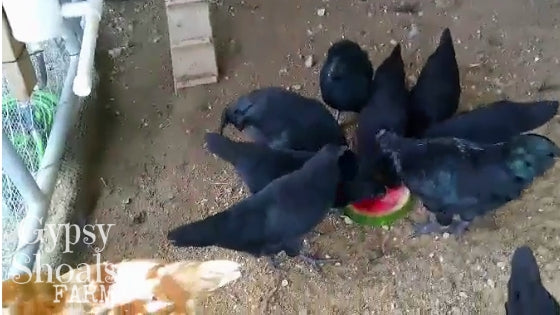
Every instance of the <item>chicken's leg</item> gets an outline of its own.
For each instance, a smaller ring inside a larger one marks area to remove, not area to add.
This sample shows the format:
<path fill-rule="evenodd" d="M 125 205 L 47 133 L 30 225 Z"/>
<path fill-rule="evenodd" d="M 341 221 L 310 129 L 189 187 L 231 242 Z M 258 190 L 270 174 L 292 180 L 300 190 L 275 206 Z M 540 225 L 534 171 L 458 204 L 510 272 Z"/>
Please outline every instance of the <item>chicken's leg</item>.
<path fill-rule="evenodd" d="M 412 238 L 416 237 L 423 234 L 440 234 L 447 233 L 455 235 L 460 238 L 468 228 L 471 221 L 465 220 L 453 220 L 452 216 L 437 213 L 436 217 L 436 221 L 434 221 L 432 216 L 429 217 L 428 222 L 421 224 L 416 224 L 414 227 L 414 232 Z"/>
<path fill-rule="evenodd" d="M 268 256 L 268 261 L 271 266 L 275 269 L 282 269 L 280 268 L 280 264 L 281 262 L 279 260 L 278 255 L 270 255 L 272 256 Z"/>
<path fill-rule="evenodd" d="M 459 220 L 455 221 L 454 221 L 447 227 L 445 232 L 455 235 L 455 236 L 460 237 L 464 235 L 465 231 L 467 231 L 470 225 L 471 221 Z"/>
<path fill-rule="evenodd" d="M 330 263 L 334 263 L 338 261 L 335 259 L 317 258 L 312 255 L 308 254 L 303 254 L 303 253 L 299 255 L 300 260 L 301 259 L 308 264 L 312 266 L 315 270 L 320 271 L 323 264 Z"/>
<path fill-rule="evenodd" d="M 430 234 L 441 234 L 445 231 L 444 230 L 445 227 L 434 221 L 428 221 L 428 222 L 416 224 L 412 227 L 414 227 L 414 231 L 412 235 L 411 234 L 411 238 L 415 238 L 421 235 Z"/>
<path fill-rule="evenodd" d="M 324 264 L 329 263 L 333 263 L 337 261 L 336 259 L 324 258 L 317 258 L 316 255 L 311 254 L 308 249 L 302 249 L 298 255 L 298 257 L 304 261 L 306 263 L 312 266 L 315 270 L 320 271 L 321 271 L 321 266 Z"/>
<path fill-rule="evenodd" d="M 434 216 L 431 212 L 426 223 L 421 223 L 414 225 L 414 232 L 411 238 L 414 238 L 424 234 L 440 234 L 444 233 L 447 225 L 451 224 L 453 220 L 453 216 L 441 213 L 436 214 L 434 220 Z"/>

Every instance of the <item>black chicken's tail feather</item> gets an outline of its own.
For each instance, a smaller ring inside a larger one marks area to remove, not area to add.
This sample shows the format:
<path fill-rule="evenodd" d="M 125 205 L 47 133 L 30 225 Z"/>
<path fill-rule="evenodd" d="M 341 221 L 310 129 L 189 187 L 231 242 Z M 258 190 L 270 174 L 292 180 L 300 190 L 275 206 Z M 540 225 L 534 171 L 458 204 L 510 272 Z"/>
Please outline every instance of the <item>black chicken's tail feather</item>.
<path fill-rule="evenodd" d="M 455 56 L 455 50 L 454 48 L 452 36 L 450 31 L 449 28 L 445 28 L 441 34 L 439 43 L 436 52 L 439 52 L 438 55 L 444 54 L 442 55 L 446 56 Z"/>
<path fill-rule="evenodd" d="M 523 132 L 526 131 L 535 129 L 539 127 L 549 121 L 557 114 L 558 110 L 559 102 L 557 101 L 540 101 L 527 104 L 522 104 L 526 110 L 525 120 L 527 125 L 522 127 L 524 127 Z"/>
<path fill-rule="evenodd" d="M 531 249 L 527 246 L 523 246 L 516 249 L 513 256 L 511 269 L 512 277 L 521 278 L 525 278 L 531 281 L 536 281 L 540 282 L 540 274 L 538 265 Z"/>
<path fill-rule="evenodd" d="M 483 142 L 490 141 L 494 143 L 507 141 L 512 137 L 537 128 L 549 121 L 556 115 L 559 105 L 557 101 L 542 101 L 526 103 L 521 103 L 504 100 L 471 111 L 462 113 L 438 124 L 434 125 L 424 132 L 424 136 L 429 138 L 438 137 L 453 137 L 464 138 L 476 142 Z M 473 132 L 474 127 L 480 127 L 481 132 Z"/>
<path fill-rule="evenodd" d="M 401 53 L 401 48 L 400 44 L 397 44 L 389 56 L 380 66 L 380 68 L 384 68 L 388 67 L 394 71 L 398 69 L 404 72 L 404 64 Z"/>
<path fill-rule="evenodd" d="M 220 236 L 224 233 L 221 233 L 228 221 L 231 213 L 227 210 L 206 218 L 202 220 L 187 224 L 176 228 L 168 232 L 167 237 L 175 246 L 188 247 L 186 246 L 201 247 L 215 245 L 220 242 Z"/>
<path fill-rule="evenodd" d="M 452 37 L 449 28 L 445 28 L 441 34 L 440 39 L 439 45 L 441 46 L 445 44 L 446 45 L 451 44 L 452 46 L 453 42 Z"/>
<path fill-rule="evenodd" d="M 560 314 L 560 305 L 542 284 L 538 265 L 532 250 L 527 246 L 523 246 L 516 249 L 513 255 L 511 263 L 511 275 L 508 284 L 508 298 L 505 304 L 506 314 L 528 314 L 532 313 L 539 314 Z"/>
<path fill-rule="evenodd" d="M 399 42 L 394 48 L 392 52 L 391 53 L 390 58 L 401 58 L 401 46 Z"/>

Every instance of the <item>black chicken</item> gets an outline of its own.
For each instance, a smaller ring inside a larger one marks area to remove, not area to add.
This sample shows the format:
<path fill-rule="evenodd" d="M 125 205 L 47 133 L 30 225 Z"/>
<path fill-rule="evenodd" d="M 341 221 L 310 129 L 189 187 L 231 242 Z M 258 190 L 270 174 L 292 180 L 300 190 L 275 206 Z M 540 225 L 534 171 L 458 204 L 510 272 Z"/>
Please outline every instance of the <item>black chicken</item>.
<path fill-rule="evenodd" d="M 371 87 L 374 71 L 373 67 L 366 51 L 362 50 L 358 44 L 349 40 L 340 40 L 332 45 L 328 50 L 326 60 L 320 72 L 320 88 L 322 97 L 324 102 L 331 107 L 337 110 L 336 120 L 339 121 L 340 111 L 345 111 L 360 112 L 367 103 L 371 93 Z"/>
<path fill-rule="evenodd" d="M 255 142 L 265 144 L 273 148 L 311 151 L 316 152 L 327 144 L 335 144 L 346 145 L 346 140 L 340 127 L 330 113 L 321 102 L 278 87 L 269 87 L 267 88 L 259 89 L 241 97 L 223 111 L 220 129 L 220 135 L 227 124 L 231 123 L 240 131 L 246 131 Z"/>
<path fill-rule="evenodd" d="M 303 235 L 313 229 L 324 217 L 334 202 L 340 176 L 339 160 L 345 151 L 344 147 L 333 145 L 327 145 L 305 163 L 302 168 L 276 179 L 259 192 L 234 205 L 228 209 L 199 221 L 178 227 L 168 233 L 168 239 L 178 246 L 191 246 L 200 247 L 214 245 L 239 251 L 243 251 L 256 256 L 271 255 L 284 251 L 291 257 L 300 255 Z M 314 262 L 311 258 L 304 256 L 307 261 Z"/>
<path fill-rule="evenodd" d="M 442 231 L 441 227 L 452 225 L 445 231 L 461 234 L 475 217 L 485 214 L 519 197 L 524 189 L 532 183 L 534 179 L 553 166 L 556 158 L 560 155 L 559 147 L 544 136 L 529 134 L 517 136 L 507 142 L 490 145 L 481 145 L 457 138 L 407 139 L 390 132 L 381 131 L 377 137 L 383 151 L 391 156 L 395 168 L 400 177 L 411 192 L 420 198 L 428 210 L 436 215 L 437 222 L 432 222 L 418 227 L 416 233 L 421 234 Z M 458 215 L 461 221 L 453 221 L 454 215 Z"/>

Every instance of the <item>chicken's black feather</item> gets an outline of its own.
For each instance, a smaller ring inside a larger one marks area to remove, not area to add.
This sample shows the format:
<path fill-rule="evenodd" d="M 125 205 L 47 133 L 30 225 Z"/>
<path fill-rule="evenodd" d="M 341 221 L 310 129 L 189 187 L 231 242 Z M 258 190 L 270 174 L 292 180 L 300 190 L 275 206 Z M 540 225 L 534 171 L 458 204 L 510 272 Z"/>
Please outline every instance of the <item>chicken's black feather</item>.
<path fill-rule="evenodd" d="M 416 84 L 411 91 L 411 99 L 409 109 L 409 118 L 408 136 L 419 136 L 425 129 L 434 124 L 450 117 L 457 111 L 461 90 L 459 72 L 450 30 L 446 28 L 441 35 L 439 45 L 433 54 L 429 57 L 420 73 Z"/>
<path fill-rule="evenodd" d="M 193 246 L 198 247 L 214 245 L 239 251 L 243 251 L 257 256 L 274 254 L 284 250 L 291 255 L 297 255 L 300 244 L 301 237 L 315 227 L 323 218 L 334 202 L 339 180 L 340 171 L 338 165 L 340 157 L 345 148 L 333 145 L 327 145 L 306 162 L 302 168 L 276 179 L 259 192 L 236 204 L 226 210 L 205 219 L 176 228 L 168 233 L 168 239 L 178 246 Z"/>
<path fill-rule="evenodd" d="M 544 287 L 541 280 L 539 268 L 536 260 L 531 249 L 525 245 L 516 249 L 513 255 L 511 266 L 511 275 L 508 284 L 508 298 L 505 304 L 506 315 L 530 315 L 534 314 L 545 315 L 556 315 L 560 314 L 560 305 Z"/>
<path fill-rule="evenodd" d="M 311 151 L 316 152 L 327 144 L 335 144 L 346 145 L 346 140 L 342 130 L 334 118 L 321 102 L 278 87 L 270 87 L 256 90 L 239 98 L 225 109 L 222 115 L 222 121 L 220 125 L 220 135 L 227 124 L 233 124 L 238 130 L 247 132 L 255 142 L 262 143 L 274 148 Z"/>
<path fill-rule="evenodd" d="M 422 137 L 426 138 L 447 137 L 454 137 L 469 140 L 474 142 L 491 144 L 510 140 L 513 137 L 520 134 L 537 128 L 549 121 L 556 115 L 558 108 L 558 101 L 515 102 L 503 100 L 485 106 L 479 107 L 471 111 L 465 112 L 432 126 L 425 131 Z"/>
<path fill-rule="evenodd" d="M 305 162 L 314 156 L 315 152 L 274 149 L 264 145 L 250 142 L 238 142 L 229 139 L 216 133 L 207 133 L 205 138 L 208 150 L 233 165 L 236 171 L 243 181 L 248 187 L 251 193 L 256 193 L 264 188 L 275 179 L 282 176 L 290 173 L 302 167 Z M 339 166 L 341 173 L 341 189 L 347 187 L 345 183 L 354 179 L 358 169 L 358 160 L 356 155 L 351 150 L 347 150 L 339 159 Z M 345 205 L 349 203 L 348 198 L 351 197 L 344 194 L 338 194 L 335 207 Z"/>
<path fill-rule="evenodd" d="M 303 164 L 315 154 L 307 151 L 281 150 L 273 149 L 265 145 L 251 142 L 238 142 L 229 139 L 216 133 L 207 133 L 205 137 L 207 148 L 210 152 L 225 160 L 234 166 L 237 172 L 252 194 L 261 190 L 272 181 L 277 178 L 287 174 L 302 167 Z"/>

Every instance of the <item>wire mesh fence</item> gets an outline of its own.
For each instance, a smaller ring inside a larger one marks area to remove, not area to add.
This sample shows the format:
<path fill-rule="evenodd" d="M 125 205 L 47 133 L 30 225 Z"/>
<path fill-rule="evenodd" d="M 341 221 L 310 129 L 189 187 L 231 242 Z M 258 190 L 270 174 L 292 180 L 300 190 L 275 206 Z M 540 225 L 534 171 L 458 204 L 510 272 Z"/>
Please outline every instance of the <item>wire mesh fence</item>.
<path fill-rule="evenodd" d="M 57 105 L 69 64 L 69 57 L 61 41 L 52 40 L 36 47 L 28 47 L 35 70 L 38 82 L 30 100 L 26 102 L 20 102 L 11 95 L 4 76 L 2 82 L 2 128 L 31 173 L 35 176 L 47 144 L 47 140 L 53 123 Z M 8 270 L 17 244 L 17 227 L 26 214 L 26 208 L 21 195 L 11 180 L 2 172 L 2 278 L 6 279 Z"/>

